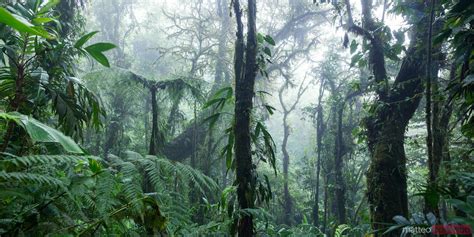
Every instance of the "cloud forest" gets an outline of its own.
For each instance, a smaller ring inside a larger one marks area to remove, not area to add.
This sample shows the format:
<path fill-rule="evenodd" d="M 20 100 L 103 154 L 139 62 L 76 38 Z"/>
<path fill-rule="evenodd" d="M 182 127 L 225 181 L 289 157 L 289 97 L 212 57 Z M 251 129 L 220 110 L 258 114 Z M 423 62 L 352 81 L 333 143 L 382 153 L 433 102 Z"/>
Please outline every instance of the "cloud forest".
<path fill-rule="evenodd" d="M 474 222 L 474 0 L 463 0 L 0 0 L 0 236 L 278 236 L 364 237 L 433 236 L 472 236 Z"/>

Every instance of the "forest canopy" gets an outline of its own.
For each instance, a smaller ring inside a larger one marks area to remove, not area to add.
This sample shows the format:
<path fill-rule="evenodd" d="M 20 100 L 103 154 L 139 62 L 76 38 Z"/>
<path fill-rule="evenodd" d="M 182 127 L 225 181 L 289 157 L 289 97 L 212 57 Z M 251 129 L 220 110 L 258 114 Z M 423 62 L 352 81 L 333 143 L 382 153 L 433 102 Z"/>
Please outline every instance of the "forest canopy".
<path fill-rule="evenodd" d="M 0 236 L 417 236 L 471 236 L 474 219 L 474 1 L 469 0 L 59 0 L 0 0 Z"/>

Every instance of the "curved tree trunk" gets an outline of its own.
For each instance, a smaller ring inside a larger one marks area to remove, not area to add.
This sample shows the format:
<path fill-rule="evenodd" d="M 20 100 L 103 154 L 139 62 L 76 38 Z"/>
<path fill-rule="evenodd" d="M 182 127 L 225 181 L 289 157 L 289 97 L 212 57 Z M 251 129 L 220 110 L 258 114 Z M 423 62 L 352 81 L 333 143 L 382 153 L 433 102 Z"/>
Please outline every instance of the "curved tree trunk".
<path fill-rule="evenodd" d="M 387 227 L 387 223 L 393 223 L 392 218 L 397 215 L 408 216 L 406 157 L 404 147 L 404 133 L 409 121 L 413 115 L 419 104 L 423 90 L 422 81 L 425 75 L 423 63 L 426 56 L 425 46 L 422 42 L 426 41 L 426 19 L 420 19 L 418 15 L 414 15 L 410 21 L 414 23 L 414 29 L 411 36 L 411 41 L 401 67 L 393 85 L 388 86 L 384 59 L 383 42 L 381 36 L 375 32 L 376 25 L 371 15 L 372 7 L 372 0 L 362 0 L 362 9 L 364 28 L 356 27 L 350 18 L 350 31 L 363 36 L 370 41 L 369 63 L 373 73 L 375 82 L 381 85 L 377 88 L 378 100 L 374 106 L 374 112 L 365 121 L 367 132 L 369 150 L 371 154 L 371 163 L 367 175 L 368 200 L 370 207 L 372 226 L 377 231 L 375 236 L 380 236 Z M 425 3 L 414 3 L 413 7 L 420 12 L 425 12 Z M 391 232 L 388 236 L 398 236 L 397 232 Z M 346 0 L 346 5 L 350 2 Z"/>
<path fill-rule="evenodd" d="M 395 82 L 390 92 L 390 96 L 383 106 L 373 115 L 366 119 L 367 132 L 369 149 L 371 153 L 371 163 L 367 176 L 368 200 L 370 205 L 371 217 L 374 230 L 379 230 L 387 228 L 386 223 L 393 223 L 392 218 L 397 215 L 408 216 L 406 157 L 404 147 L 404 134 L 409 121 L 418 107 L 421 98 L 422 88 L 423 69 L 422 62 L 424 55 L 423 51 L 416 47 L 416 43 L 412 43 L 412 45 L 408 51 L 408 57 L 403 60 L 401 68 Z M 417 42 L 424 37 L 418 36 L 413 42 Z M 395 236 L 398 234 L 394 231 L 391 235 Z"/>
<path fill-rule="evenodd" d="M 283 156 L 283 164 L 284 186 L 284 195 L 283 200 L 284 198 L 283 207 L 283 217 L 284 217 L 283 221 L 286 225 L 291 226 L 292 224 L 292 215 L 293 211 L 292 198 L 289 191 L 288 186 L 288 178 L 289 158 L 290 160 L 289 155 L 287 149 L 287 144 L 290 131 L 287 120 L 288 113 L 284 111 L 283 120 L 283 124 L 284 132 L 282 146 L 281 145 Z"/>

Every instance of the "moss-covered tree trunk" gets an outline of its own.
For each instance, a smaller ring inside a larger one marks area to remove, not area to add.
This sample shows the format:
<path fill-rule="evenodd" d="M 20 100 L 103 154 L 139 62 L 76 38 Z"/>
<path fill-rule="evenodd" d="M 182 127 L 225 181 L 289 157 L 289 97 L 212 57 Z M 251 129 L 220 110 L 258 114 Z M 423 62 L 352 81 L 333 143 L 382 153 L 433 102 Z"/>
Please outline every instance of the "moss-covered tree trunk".
<path fill-rule="evenodd" d="M 404 147 L 404 134 L 408 123 L 418 106 L 423 93 L 423 87 L 422 83 L 425 76 L 424 63 L 426 56 L 426 46 L 425 42 L 427 38 L 427 14 L 414 14 L 407 20 L 413 26 L 410 38 L 410 44 L 394 82 L 390 84 L 387 77 L 384 59 L 383 38 L 376 30 L 378 26 L 372 17 L 372 0 L 362 0 L 363 28 L 357 26 L 349 19 L 349 31 L 363 36 L 370 43 L 369 52 L 369 65 L 374 76 L 374 80 L 378 85 L 376 89 L 378 98 L 373 106 L 372 113 L 364 120 L 367 130 L 368 144 L 371 155 L 371 162 L 367 175 L 368 200 L 370 207 L 371 220 L 373 229 L 377 231 L 375 236 L 380 236 L 393 221 L 393 217 L 397 215 L 408 216 L 406 157 Z M 426 13 L 426 3 L 413 3 L 413 9 L 421 13 Z M 386 236 L 398 236 L 397 232 L 391 232 Z"/>
<path fill-rule="evenodd" d="M 235 123 L 234 128 L 235 144 L 234 144 L 236 164 L 236 178 L 238 202 L 240 209 L 254 208 L 255 190 L 255 185 L 254 165 L 252 161 L 251 140 L 250 126 L 251 122 L 251 115 L 253 106 L 254 88 L 257 70 L 256 57 L 257 53 L 256 12 L 256 0 L 248 0 L 247 19 L 247 41 L 245 46 L 244 42 L 242 16 L 239 0 L 234 0 L 234 8 L 237 25 L 237 37 L 235 53 Z M 254 236 L 253 223 L 253 217 L 250 215 L 242 215 L 238 221 L 237 231 L 239 236 Z M 245 57 L 245 65 L 244 62 L 244 55 Z"/>
<path fill-rule="evenodd" d="M 406 167 L 406 158 L 403 144 L 404 142 L 404 126 L 399 124 L 390 123 L 386 123 L 386 128 L 382 131 L 385 135 L 379 137 L 380 141 L 374 147 L 371 164 L 367 176 L 368 199 L 370 206 L 372 225 L 374 230 L 382 230 L 387 227 L 387 224 L 392 223 L 392 218 L 397 215 L 408 216 Z M 393 233 L 395 237 L 398 234 Z"/>
<path fill-rule="evenodd" d="M 157 88 L 153 86 L 150 89 L 151 98 L 152 114 L 152 128 L 150 140 L 149 151 L 149 155 L 157 155 L 158 153 L 158 108 L 156 96 Z"/>
<path fill-rule="evenodd" d="M 420 50 L 418 44 L 423 37 L 419 31 L 412 42 L 407 54 L 408 55 L 403 61 L 398 75 L 390 90 L 388 98 L 384 101 L 378 101 L 374 106 L 375 112 L 366 119 L 366 123 L 369 149 L 371 153 L 371 162 L 367 176 L 368 199 L 370 206 L 371 217 L 374 230 L 382 230 L 387 228 L 387 223 L 393 223 L 393 217 L 397 215 L 407 216 L 408 212 L 406 158 L 404 147 L 404 134 L 409 121 L 413 115 L 419 104 L 423 90 L 422 87 L 424 50 Z M 396 231 L 389 235 L 397 236 Z"/>

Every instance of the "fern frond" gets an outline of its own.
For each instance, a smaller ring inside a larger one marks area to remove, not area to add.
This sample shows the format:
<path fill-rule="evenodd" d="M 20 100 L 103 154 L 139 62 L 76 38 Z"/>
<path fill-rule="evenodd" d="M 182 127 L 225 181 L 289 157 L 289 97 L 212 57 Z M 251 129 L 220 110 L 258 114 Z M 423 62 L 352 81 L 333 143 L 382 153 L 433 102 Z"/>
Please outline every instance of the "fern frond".
<path fill-rule="evenodd" d="M 27 184 L 35 184 L 48 185 L 52 186 L 61 187 L 63 186 L 63 182 L 60 180 L 56 178 L 46 175 L 30 173 L 20 172 L 10 172 L 0 171 L 0 186 L 7 186 L 12 184 L 12 182 L 17 182 Z"/>
<path fill-rule="evenodd" d="M 14 156 L 10 156 L 7 158 L 0 161 L 0 164 L 5 165 L 11 164 L 18 168 L 27 167 L 38 166 L 42 165 L 53 166 L 66 163 L 70 164 L 71 163 L 77 163 L 81 161 L 85 161 L 90 157 L 86 156 L 62 155 L 35 155 L 31 156 L 24 156 L 20 157 Z"/>
<path fill-rule="evenodd" d="M 113 210 L 114 206 L 118 204 L 118 201 L 114 197 L 114 189 L 116 186 L 114 178 L 109 172 L 102 172 L 97 176 L 96 180 L 95 193 L 96 197 L 95 201 L 96 209 L 102 216 Z"/>

